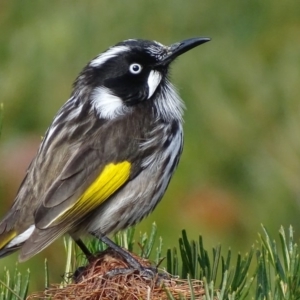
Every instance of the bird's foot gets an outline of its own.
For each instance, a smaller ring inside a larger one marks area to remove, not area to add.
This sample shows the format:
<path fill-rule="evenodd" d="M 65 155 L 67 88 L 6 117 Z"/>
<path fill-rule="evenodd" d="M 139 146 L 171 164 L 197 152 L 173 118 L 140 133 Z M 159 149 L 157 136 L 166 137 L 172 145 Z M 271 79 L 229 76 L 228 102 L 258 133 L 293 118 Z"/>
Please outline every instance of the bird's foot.
<path fill-rule="evenodd" d="M 104 274 L 104 277 L 109 278 L 120 275 L 122 276 L 131 275 L 135 274 L 133 275 L 139 276 L 143 279 L 147 281 L 155 281 L 156 286 L 160 285 L 166 280 L 170 280 L 170 277 L 168 273 L 162 273 L 158 272 L 157 268 L 153 267 L 149 266 L 151 267 L 140 266 L 140 268 L 138 269 L 130 267 L 124 268 L 120 268 L 114 269 L 109 271 Z"/>

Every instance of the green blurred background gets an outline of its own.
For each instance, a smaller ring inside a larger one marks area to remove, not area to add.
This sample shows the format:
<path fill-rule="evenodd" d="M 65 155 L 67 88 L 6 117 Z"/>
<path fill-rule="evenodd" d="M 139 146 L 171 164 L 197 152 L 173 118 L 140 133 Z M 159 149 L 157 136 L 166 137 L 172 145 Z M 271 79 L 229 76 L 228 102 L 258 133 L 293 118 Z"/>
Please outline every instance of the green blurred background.
<path fill-rule="evenodd" d="M 276 236 L 280 225 L 293 225 L 298 238 L 300 234 L 299 210 L 300 198 L 300 135 L 300 2 L 291 0 L 213 1 L 140 1 L 136 0 L 118 1 L 113 0 L 93 1 L 0 1 L 0 102 L 4 102 L 4 115 L 0 146 L 0 216 L 4 214 L 12 201 L 26 169 L 55 113 L 70 95 L 71 85 L 81 68 L 92 58 L 110 46 L 124 39 L 133 38 L 153 39 L 168 44 L 195 36 L 210 36 L 212 41 L 184 55 L 172 67 L 172 78 L 187 106 L 185 117 L 185 147 L 179 167 L 163 200 L 154 213 L 137 227 L 137 231 L 149 231 L 153 221 L 157 223 L 159 232 L 164 238 L 164 249 L 175 246 L 182 229 L 186 228 L 191 238 L 197 238 L 201 233 L 208 248 L 221 243 L 225 251 L 230 246 L 235 254 L 247 251 L 257 238 L 261 222 L 267 227 L 272 236 Z M 28 262 L 20 265 L 21 270 L 31 269 L 32 277 L 31 290 L 43 289 L 43 260 L 47 256 L 50 266 L 50 282 L 61 281 L 65 256 L 61 239 Z M 17 255 L 13 255 L 0 261 L 0 273 L 5 265 L 13 270 Z"/>

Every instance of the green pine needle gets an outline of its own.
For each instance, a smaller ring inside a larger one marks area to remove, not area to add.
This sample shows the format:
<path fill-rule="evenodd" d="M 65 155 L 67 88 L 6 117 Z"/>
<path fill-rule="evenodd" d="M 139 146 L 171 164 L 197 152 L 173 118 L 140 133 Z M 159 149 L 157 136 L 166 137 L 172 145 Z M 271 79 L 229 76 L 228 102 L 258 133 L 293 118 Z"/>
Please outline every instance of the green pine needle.
<path fill-rule="evenodd" d="M 0 300 L 25 300 L 27 296 L 29 284 L 30 277 L 30 273 L 28 269 L 26 273 L 23 277 L 19 272 L 18 273 L 17 266 L 14 271 L 12 277 L 10 272 L 5 267 L 4 270 L 2 279 L 0 279 Z"/>

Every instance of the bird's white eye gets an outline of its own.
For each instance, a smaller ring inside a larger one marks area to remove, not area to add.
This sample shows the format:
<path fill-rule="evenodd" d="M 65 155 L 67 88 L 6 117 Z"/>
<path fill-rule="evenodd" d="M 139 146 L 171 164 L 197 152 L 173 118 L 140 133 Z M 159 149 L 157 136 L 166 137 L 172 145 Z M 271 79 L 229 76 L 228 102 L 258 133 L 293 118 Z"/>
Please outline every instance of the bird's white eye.
<path fill-rule="evenodd" d="M 130 65 L 129 70 L 132 74 L 136 74 L 135 75 L 140 73 L 142 71 L 142 67 L 141 65 L 137 63 L 134 63 Z"/>

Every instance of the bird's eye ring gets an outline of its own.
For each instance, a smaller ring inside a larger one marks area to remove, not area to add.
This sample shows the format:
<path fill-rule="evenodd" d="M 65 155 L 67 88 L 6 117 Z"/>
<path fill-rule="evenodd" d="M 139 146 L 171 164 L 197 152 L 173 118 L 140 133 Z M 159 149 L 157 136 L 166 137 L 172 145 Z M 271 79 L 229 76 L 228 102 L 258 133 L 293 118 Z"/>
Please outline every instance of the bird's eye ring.
<path fill-rule="evenodd" d="M 142 70 L 142 66 L 140 64 L 136 63 L 132 63 L 129 68 L 129 71 L 133 74 L 135 75 L 140 73 Z"/>

